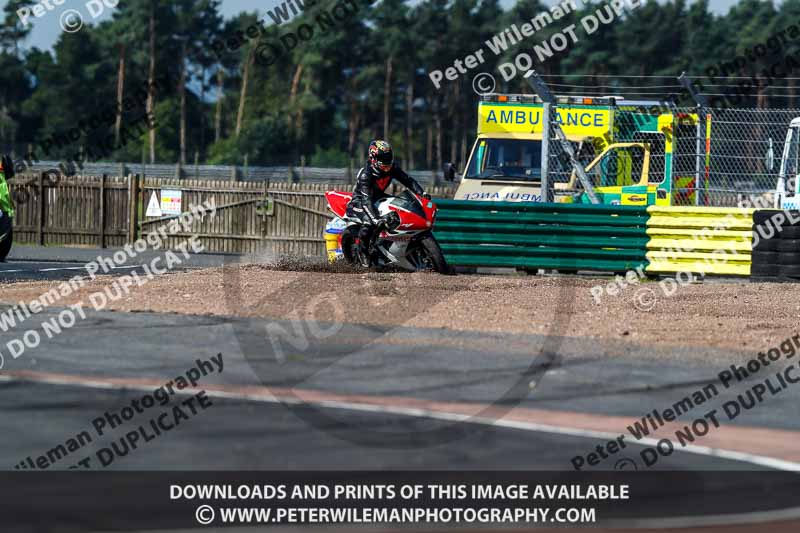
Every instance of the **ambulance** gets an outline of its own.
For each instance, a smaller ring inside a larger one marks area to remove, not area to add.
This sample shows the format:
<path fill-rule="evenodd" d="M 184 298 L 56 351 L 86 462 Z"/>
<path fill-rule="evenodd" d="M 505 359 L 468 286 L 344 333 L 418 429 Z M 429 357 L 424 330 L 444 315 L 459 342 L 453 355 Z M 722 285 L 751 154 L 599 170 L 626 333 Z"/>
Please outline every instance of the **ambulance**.
<path fill-rule="evenodd" d="M 698 116 L 693 113 L 675 113 L 670 106 L 658 101 L 630 101 L 617 97 L 561 97 L 557 98 L 553 121 L 558 123 L 582 164 L 601 203 L 617 205 L 695 205 L 698 188 L 707 187 L 711 127 L 709 115 L 698 128 Z M 541 201 L 543 105 L 536 95 L 504 94 L 482 95 L 478 105 L 477 136 L 454 199 L 476 201 Z M 553 184 L 554 202 L 589 203 L 589 198 L 573 170 L 570 159 L 557 141 L 551 141 L 548 174 Z"/>
<path fill-rule="evenodd" d="M 800 208 L 800 166 L 798 166 L 800 150 L 800 116 L 790 121 L 785 141 L 781 161 L 777 186 L 775 192 L 775 208 L 796 210 Z M 771 168 L 772 164 L 767 162 L 767 168 Z M 771 159 L 770 153 L 767 159 Z"/>

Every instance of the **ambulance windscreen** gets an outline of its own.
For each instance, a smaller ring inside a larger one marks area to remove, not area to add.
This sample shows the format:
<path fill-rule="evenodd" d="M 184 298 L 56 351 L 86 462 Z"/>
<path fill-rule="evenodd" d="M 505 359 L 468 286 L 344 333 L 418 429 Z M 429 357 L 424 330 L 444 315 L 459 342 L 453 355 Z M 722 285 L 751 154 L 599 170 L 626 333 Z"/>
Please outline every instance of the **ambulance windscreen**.
<path fill-rule="evenodd" d="M 512 179 L 516 181 L 539 181 L 541 177 L 541 140 L 495 139 L 481 139 L 478 143 L 466 172 L 465 178 L 470 179 L 497 180 Z"/>

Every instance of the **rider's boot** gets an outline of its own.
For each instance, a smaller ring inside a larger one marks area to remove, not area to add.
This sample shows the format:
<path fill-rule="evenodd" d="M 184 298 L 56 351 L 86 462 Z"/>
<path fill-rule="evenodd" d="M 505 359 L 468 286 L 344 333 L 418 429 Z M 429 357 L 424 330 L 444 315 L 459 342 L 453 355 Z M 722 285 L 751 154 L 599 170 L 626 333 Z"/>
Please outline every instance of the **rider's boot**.
<path fill-rule="evenodd" d="M 362 267 L 367 268 L 370 266 L 370 247 L 372 236 L 372 228 L 366 225 L 362 225 L 359 231 L 359 237 L 358 260 Z"/>

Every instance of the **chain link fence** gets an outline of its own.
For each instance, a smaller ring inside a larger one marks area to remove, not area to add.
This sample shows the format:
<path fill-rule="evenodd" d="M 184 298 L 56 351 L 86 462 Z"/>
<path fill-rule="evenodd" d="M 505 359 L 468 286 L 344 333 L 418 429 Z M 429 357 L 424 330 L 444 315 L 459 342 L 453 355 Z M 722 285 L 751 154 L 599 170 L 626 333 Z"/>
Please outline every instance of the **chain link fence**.
<path fill-rule="evenodd" d="M 783 146 L 790 121 L 800 115 L 800 109 L 711 109 L 711 133 L 708 184 L 708 205 L 733 206 L 758 199 L 771 205 L 778 177 Z"/>
<path fill-rule="evenodd" d="M 14 154 L 15 168 L 18 173 L 35 173 L 53 170 L 70 175 L 95 176 L 104 175 L 125 176 L 131 174 L 138 174 L 142 176 L 161 178 L 245 181 L 286 181 L 300 183 L 334 183 L 349 186 L 355 182 L 354 174 L 358 169 L 351 173 L 348 168 L 305 167 L 210 165 L 193 165 L 145 164 L 126 162 L 84 162 L 78 165 L 74 162 L 25 160 L 24 156 L 14 152 L 2 152 Z M 411 170 L 407 172 L 423 185 L 447 185 L 440 172 L 428 170 Z"/>
<path fill-rule="evenodd" d="M 714 108 L 701 111 L 696 108 L 663 108 L 677 117 L 670 137 L 661 131 L 644 131 L 631 127 L 623 111 L 616 111 L 613 142 L 645 143 L 649 149 L 649 183 L 659 183 L 666 179 L 672 179 L 672 205 L 736 206 L 747 205 L 772 205 L 786 133 L 792 119 L 800 116 L 800 109 L 748 109 Z M 644 152 L 631 146 L 615 156 L 606 155 L 592 167 L 589 166 L 609 142 L 587 139 L 579 142 L 571 142 L 577 156 L 595 187 L 637 184 L 643 170 Z M 577 180 L 571 180 L 572 168 L 564 150 L 551 127 L 548 144 L 548 172 L 556 197 L 580 193 L 582 189 Z M 671 168 L 667 168 L 666 148 L 671 143 Z M 710 119 L 710 143 L 706 142 L 706 118 Z M 699 116 L 699 123 L 693 119 L 689 116 Z M 571 182 L 575 187 L 567 186 Z"/>

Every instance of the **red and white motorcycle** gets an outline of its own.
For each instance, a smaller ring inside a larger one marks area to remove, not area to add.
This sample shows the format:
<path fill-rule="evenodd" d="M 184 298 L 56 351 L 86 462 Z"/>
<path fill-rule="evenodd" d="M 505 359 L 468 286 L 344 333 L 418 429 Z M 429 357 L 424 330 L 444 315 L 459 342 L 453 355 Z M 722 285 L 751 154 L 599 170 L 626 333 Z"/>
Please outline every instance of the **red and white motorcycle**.
<path fill-rule="evenodd" d="M 329 223 L 329 228 L 339 228 L 339 249 L 344 260 L 350 263 L 370 267 L 396 266 L 410 271 L 433 270 L 440 273 L 449 273 L 450 269 L 438 244 L 431 231 L 436 214 L 436 207 L 433 202 L 406 190 L 398 196 L 385 197 L 376 202 L 375 207 L 381 217 L 381 221 L 369 249 L 368 257 L 364 257 L 360 247 L 359 234 L 360 220 L 347 217 L 346 208 L 353 195 L 349 192 L 329 191 L 325 193 L 329 209 L 335 214 L 334 220 Z"/>

